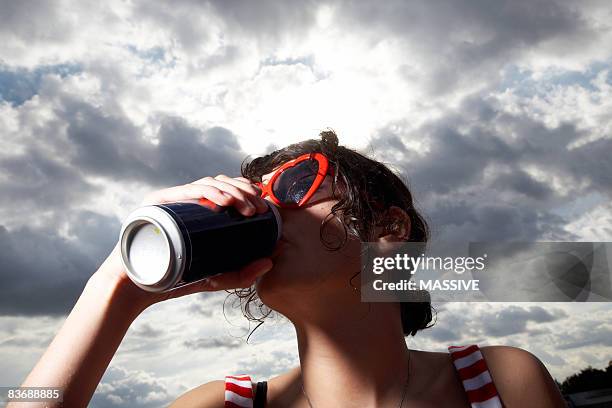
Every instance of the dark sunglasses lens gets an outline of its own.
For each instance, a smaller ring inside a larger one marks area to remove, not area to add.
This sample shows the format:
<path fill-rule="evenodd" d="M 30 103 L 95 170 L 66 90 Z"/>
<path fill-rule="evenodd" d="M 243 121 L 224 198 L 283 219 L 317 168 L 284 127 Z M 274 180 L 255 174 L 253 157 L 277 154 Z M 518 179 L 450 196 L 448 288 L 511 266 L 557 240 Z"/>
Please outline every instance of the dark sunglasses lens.
<path fill-rule="evenodd" d="M 306 194 L 310 189 L 314 182 L 318 171 L 318 161 L 310 159 L 311 160 L 305 160 L 296 165 L 285 170 L 276 180 L 273 186 L 273 191 L 278 200 L 285 204 L 297 204 Z"/>

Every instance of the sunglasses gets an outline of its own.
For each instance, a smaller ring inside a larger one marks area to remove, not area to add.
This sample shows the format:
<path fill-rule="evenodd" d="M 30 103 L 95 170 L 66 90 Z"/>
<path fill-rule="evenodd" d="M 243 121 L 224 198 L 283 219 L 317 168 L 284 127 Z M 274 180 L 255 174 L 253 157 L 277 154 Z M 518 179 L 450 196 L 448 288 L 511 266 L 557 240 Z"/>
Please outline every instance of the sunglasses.
<path fill-rule="evenodd" d="M 262 191 L 261 196 L 263 198 L 269 196 L 274 203 L 280 207 L 285 208 L 297 208 L 305 205 L 315 193 L 325 178 L 328 173 L 333 175 L 333 168 L 329 166 L 328 158 L 321 153 L 309 153 L 300 156 L 283 164 L 280 168 L 276 170 L 270 179 L 265 185 L 259 182 L 255 183 Z"/>

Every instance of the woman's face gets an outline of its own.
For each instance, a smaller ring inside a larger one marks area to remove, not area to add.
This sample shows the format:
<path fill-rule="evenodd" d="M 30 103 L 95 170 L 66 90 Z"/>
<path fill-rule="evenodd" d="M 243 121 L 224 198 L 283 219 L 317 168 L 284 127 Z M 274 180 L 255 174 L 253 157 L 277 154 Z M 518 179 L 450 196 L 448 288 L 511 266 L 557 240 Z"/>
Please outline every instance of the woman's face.
<path fill-rule="evenodd" d="M 322 238 L 332 249 L 340 246 L 344 237 L 344 231 L 339 221 L 332 217 L 324 229 L 320 232 L 322 222 L 330 214 L 332 206 L 339 201 L 332 197 L 332 177 L 328 174 L 316 192 L 304 206 L 296 209 L 278 208 L 283 221 L 282 239 L 272 257 L 275 266 L 257 281 L 256 289 L 261 300 L 269 307 L 282 313 L 295 308 L 295 303 L 308 297 L 329 298 L 330 295 L 336 296 L 340 293 L 352 293 L 348 282 L 354 274 L 360 270 L 360 241 L 348 235 L 346 244 L 339 251 L 328 251 L 323 243 Z M 262 176 L 262 182 L 266 185 L 274 172 Z M 352 281 L 353 286 L 359 286 L 359 276 Z"/>

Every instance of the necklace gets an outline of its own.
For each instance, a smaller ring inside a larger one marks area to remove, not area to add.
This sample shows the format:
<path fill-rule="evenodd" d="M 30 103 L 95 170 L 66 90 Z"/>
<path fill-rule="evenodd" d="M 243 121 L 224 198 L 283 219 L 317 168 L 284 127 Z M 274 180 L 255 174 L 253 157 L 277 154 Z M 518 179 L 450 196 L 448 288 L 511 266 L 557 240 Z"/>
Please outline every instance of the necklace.
<path fill-rule="evenodd" d="M 405 398 L 405 395 L 407 390 L 410 373 L 410 360 L 411 354 L 409 348 L 408 355 L 408 372 L 406 381 L 405 386 L 404 386 L 401 400 L 398 406 L 398 408 L 402 408 L 401 407 Z M 314 408 L 308 396 L 305 391 L 303 385 L 303 381 L 301 387 L 302 392 L 306 398 L 310 408 Z"/>

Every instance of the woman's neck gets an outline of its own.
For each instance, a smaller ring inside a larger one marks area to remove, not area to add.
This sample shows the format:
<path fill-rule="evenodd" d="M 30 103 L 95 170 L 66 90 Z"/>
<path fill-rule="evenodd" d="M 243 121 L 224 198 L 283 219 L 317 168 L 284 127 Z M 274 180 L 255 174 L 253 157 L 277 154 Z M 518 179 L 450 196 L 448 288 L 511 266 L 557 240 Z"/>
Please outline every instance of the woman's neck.
<path fill-rule="evenodd" d="M 329 314 L 328 318 L 322 318 L 294 323 L 296 329 L 303 384 L 306 392 L 314 408 L 333 406 L 383 407 L 396 407 L 400 402 L 408 374 L 409 351 L 406 345 L 400 322 L 399 309 L 394 304 L 382 303 L 372 303 L 370 312 L 364 313 L 364 308 L 355 308 L 350 312 Z"/>

